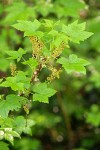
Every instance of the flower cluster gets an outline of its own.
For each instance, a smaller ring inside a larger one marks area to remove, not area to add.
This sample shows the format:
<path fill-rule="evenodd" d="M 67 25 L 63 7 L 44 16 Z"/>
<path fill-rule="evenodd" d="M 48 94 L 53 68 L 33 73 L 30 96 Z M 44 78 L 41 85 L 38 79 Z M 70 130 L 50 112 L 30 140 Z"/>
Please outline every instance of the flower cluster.
<path fill-rule="evenodd" d="M 14 64 L 10 64 L 11 74 L 13 76 L 17 75 L 16 74 L 16 65 Z"/>
<path fill-rule="evenodd" d="M 54 68 L 56 67 L 50 66 L 48 69 L 52 72 L 50 76 L 48 78 L 47 76 L 47 81 L 50 82 L 54 80 L 56 78 L 60 79 L 59 78 L 59 76 L 62 71 L 61 68 L 59 69 Z"/>
<path fill-rule="evenodd" d="M 55 47 L 53 53 L 52 52 L 52 57 L 55 59 L 60 56 L 62 52 L 66 46 L 65 42 L 62 41 L 60 45 L 57 47 Z"/>
<path fill-rule="evenodd" d="M 32 44 L 32 49 L 33 51 L 32 56 L 36 58 L 38 61 L 39 59 L 42 54 L 42 50 L 44 47 L 44 45 L 42 41 L 36 36 L 32 36 L 31 35 L 30 40 Z"/>

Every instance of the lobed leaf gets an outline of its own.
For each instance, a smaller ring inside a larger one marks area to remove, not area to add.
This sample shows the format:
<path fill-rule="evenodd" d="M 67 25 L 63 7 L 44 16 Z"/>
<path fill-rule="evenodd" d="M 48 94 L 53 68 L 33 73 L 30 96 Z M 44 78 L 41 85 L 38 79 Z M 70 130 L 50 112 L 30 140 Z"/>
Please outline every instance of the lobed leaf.
<path fill-rule="evenodd" d="M 36 93 L 33 95 L 33 101 L 37 101 L 41 102 L 48 103 L 48 98 L 54 95 L 56 92 L 54 89 L 48 88 L 46 83 L 39 83 L 41 84 L 37 84 L 33 87 L 33 91 Z"/>
<path fill-rule="evenodd" d="M 62 64 L 62 65 L 67 73 L 80 72 L 78 73 L 86 74 L 86 71 L 85 66 L 89 65 L 90 63 L 88 61 L 77 57 L 77 56 L 73 54 L 71 55 L 70 55 L 68 59 L 67 59 L 63 57 L 62 57 L 56 61 L 61 64 Z"/>
<path fill-rule="evenodd" d="M 78 24 L 78 21 L 76 21 L 72 23 L 67 26 L 63 24 L 62 28 L 62 32 L 66 33 L 69 37 L 71 39 L 69 40 L 75 43 L 80 43 L 80 41 L 83 41 L 93 35 L 93 33 L 85 31 L 85 29 L 86 23 L 84 23 Z"/>
<path fill-rule="evenodd" d="M 25 50 L 24 50 L 21 48 L 19 48 L 18 51 L 6 51 L 6 53 L 10 56 L 9 59 L 17 59 L 17 62 L 19 62 L 22 56 L 22 55 L 26 53 Z"/>
<path fill-rule="evenodd" d="M 17 132 L 21 134 L 22 132 L 26 133 L 30 135 L 32 135 L 31 127 L 36 123 L 33 121 L 34 120 L 28 119 L 27 120 L 22 116 L 18 116 L 15 120 L 15 128 Z"/>
<path fill-rule="evenodd" d="M 13 90 L 15 91 L 19 90 L 24 91 L 25 87 L 26 89 L 29 88 L 30 84 L 30 81 L 28 77 L 27 78 L 25 72 L 19 71 L 18 71 L 17 75 L 13 77 L 8 77 L 7 76 L 6 81 L 5 81 L 0 84 L 0 86 L 5 87 L 9 87 Z"/>
<path fill-rule="evenodd" d="M 0 101 L 0 116 L 4 118 L 7 118 L 8 114 L 10 110 L 13 111 L 14 110 L 18 111 L 19 109 L 20 107 L 21 109 L 20 97 L 12 94 L 10 96 L 9 94 L 6 98 L 6 100 Z"/>
<path fill-rule="evenodd" d="M 36 59 L 35 58 L 33 59 L 34 58 L 29 58 L 29 60 L 22 62 L 23 64 L 28 65 L 33 69 L 35 69 L 37 67 L 38 63 Z"/>
<path fill-rule="evenodd" d="M 18 23 L 17 23 L 13 25 L 12 26 L 18 30 L 23 31 L 25 36 L 30 36 L 34 35 L 34 32 L 38 29 L 40 29 L 38 28 L 42 25 L 41 24 L 36 18 L 33 22 L 29 21 L 27 21 L 19 20 Z"/>

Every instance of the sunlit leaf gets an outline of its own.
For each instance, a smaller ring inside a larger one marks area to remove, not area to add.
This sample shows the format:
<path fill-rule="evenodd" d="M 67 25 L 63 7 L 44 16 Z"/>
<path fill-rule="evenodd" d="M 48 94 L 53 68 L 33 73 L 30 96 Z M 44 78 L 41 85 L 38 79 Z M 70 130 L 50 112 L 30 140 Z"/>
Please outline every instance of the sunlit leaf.
<path fill-rule="evenodd" d="M 6 51 L 6 53 L 10 56 L 9 59 L 17 59 L 17 62 L 19 62 L 22 56 L 22 55 L 26 53 L 26 51 L 21 48 L 19 48 L 18 51 Z"/>
<path fill-rule="evenodd" d="M 21 21 L 23 20 L 17 21 L 19 22 L 13 25 L 12 26 L 18 30 L 23 31 L 25 36 L 29 36 L 34 35 L 34 33 L 41 25 L 41 23 L 39 21 L 35 19 L 33 22 L 29 21 Z"/>
<path fill-rule="evenodd" d="M 86 23 L 82 23 L 78 24 L 78 21 L 76 21 L 72 23 L 67 26 L 65 25 L 62 26 L 62 32 L 66 33 L 67 35 L 68 37 L 69 35 L 70 40 L 75 43 L 80 43 L 80 41 L 83 41 L 88 38 L 92 35 L 93 35 L 93 33 L 85 31 L 85 29 Z"/>
<path fill-rule="evenodd" d="M 67 73 L 80 72 L 78 73 L 86 74 L 86 71 L 85 66 L 89 65 L 90 63 L 88 61 L 77 57 L 77 56 L 73 54 L 71 55 L 70 55 L 68 59 L 64 57 L 61 57 L 60 60 L 59 58 L 57 62 L 61 64 L 62 64 L 62 65 Z"/>

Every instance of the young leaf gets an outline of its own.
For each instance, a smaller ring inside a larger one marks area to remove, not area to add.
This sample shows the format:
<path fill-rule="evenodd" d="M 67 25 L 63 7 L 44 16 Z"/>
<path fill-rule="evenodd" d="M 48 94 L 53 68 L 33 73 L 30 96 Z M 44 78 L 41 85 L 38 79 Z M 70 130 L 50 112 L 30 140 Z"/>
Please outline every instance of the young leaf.
<path fill-rule="evenodd" d="M 68 59 L 67 59 L 63 57 L 60 58 L 60 60 L 59 58 L 57 62 L 61 64 L 62 64 L 62 65 L 67 73 L 80 72 L 78 73 L 86 74 L 86 71 L 85 66 L 89 65 L 90 63 L 88 61 L 77 57 L 77 56 L 73 54 L 71 55 L 70 55 Z"/>
<path fill-rule="evenodd" d="M 44 22 L 43 25 L 48 28 L 52 28 L 52 29 L 60 24 L 60 20 L 59 20 L 56 22 L 52 21 L 54 20 L 44 19 L 45 24 Z"/>
<path fill-rule="evenodd" d="M 58 33 L 59 32 L 53 29 L 47 34 L 53 35 L 51 36 L 56 36 Z"/>
<path fill-rule="evenodd" d="M 34 58 L 29 58 L 29 60 L 22 62 L 23 64 L 28 65 L 33 69 L 35 69 L 38 64 L 37 60 L 35 58 L 33 59 Z"/>
<path fill-rule="evenodd" d="M 41 83 L 36 85 L 33 87 L 33 91 L 36 93 L 33 95 L 33 101 L 37 101 L 41 102 L 48 103 L 48 98 L 54 95 L 56 92 L 54 89 L 48 88 L 46 83 Z"/>
<path fill-rule="evenodd" d="M 10 56 L 9 59 L 17 59 L 17 62 L 19 62 L 22 56 L 22 55 L 26 53 L 25 50 L 24 50 L 21 48 L 19 48 L 18 51 L 6 51 L 9 56 Z"/>
<path fill-rule="evenodd" d="M 45 19 L 44 18 L 45 23 L 44 24 L 45 27 L 52 28 L 54 24 L 53 20 Z"/>
<path fill-rule="evenodd" d="M 19 109 L 20 107 L 21 109 L 20 99 L 21 98 L 17 96 L 12 94 L 13 95 L 8 95 L 6 98 L 6 100 L 0 101 L 0 116 L 4 118 L 7 118 L 9 111 L 12 110 L 13 111 L 14 110 L 18 111 Z"/>
<path fill-rule="evenodd" d="M 29 21 L 27 21 L 19 20 L 18 23 L 17 23 L 13 25 L 12 26 L 18 30 L 23 31 L 25 36 L 30 36 L 34 35 L 34 33 L 41 25 L 41 23 L 37 20 L 35 19 L 33 22 Z"/>
<path fill-rule="evenodd" d="M 66 33 L 68 37 L 69 36 L 70 37 L 70 41 L 73 41 L 75 43 L 80 43 L 80 41 L 83 41 L 88 38 L 92 35 L 93 35 L 93 33 L 85 31 L 84 32 L 86 24 L 87 23 L 84 23 L 78 24 L 78 21 L 77 21 L 73 22 L 74 23 L 67 25 L 69 26 L 63 25 L 62 28 L 62 32 Z"/>
<path fill-rule="evenodd" d="M 62 41 L 66 43 L 67 45 L 68 43 L 68 36 L 62 34 L 58 34 L 54 41 L 54 45 L 57 47 L 59 47 L 59 45 L 60 45 Z"/>

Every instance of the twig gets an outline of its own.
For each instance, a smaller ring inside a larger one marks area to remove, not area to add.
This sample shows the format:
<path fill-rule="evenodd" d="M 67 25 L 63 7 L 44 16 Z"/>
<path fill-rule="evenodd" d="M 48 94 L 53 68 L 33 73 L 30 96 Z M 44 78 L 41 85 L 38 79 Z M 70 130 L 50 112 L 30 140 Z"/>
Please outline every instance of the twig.
<path fill-rule="evenodd" d="M 39 74 L 42 68 L 42 64 L 40 64 L 36 70 L 37 71 L 33 72 L 32 79 L 31 77 L 30 83 L 32 83 Z"/>

